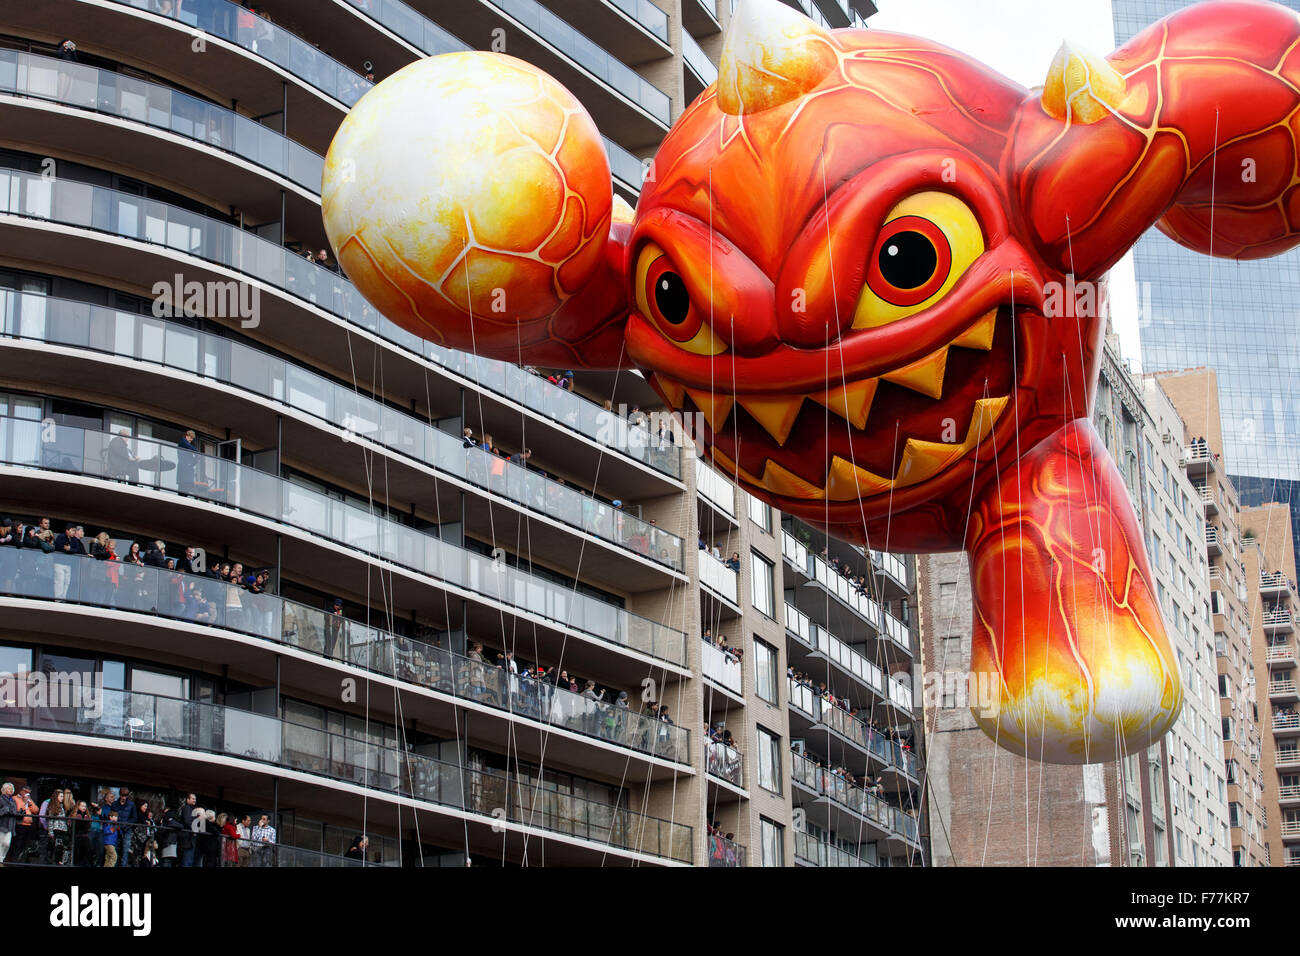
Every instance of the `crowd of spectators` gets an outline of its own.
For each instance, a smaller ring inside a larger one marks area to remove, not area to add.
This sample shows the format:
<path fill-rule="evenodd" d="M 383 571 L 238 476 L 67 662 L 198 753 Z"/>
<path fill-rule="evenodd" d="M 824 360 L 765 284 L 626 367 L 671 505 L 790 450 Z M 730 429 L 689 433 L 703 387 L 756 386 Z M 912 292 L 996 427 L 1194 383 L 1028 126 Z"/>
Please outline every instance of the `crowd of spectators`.
<path fill-rule="evenodd" d="M 859 595 L 868 596 L 869 590 L 869 583 L 865 574 L 855 572 L 849 561 L 841 561 L 838 556 L 828 555 L 828 549 L 822 548 L 821 557 L 826 560 L 833 572 L 846 579 Z"/>
<path fill-rule="evenodd" d="M 88 867 L 259 867 L 272 865 L 277 834 L 268 814 L 254 815 L 222 812 L 197 806 L 196 794 L 190 793 L 176 807 L 152 807 L 147 799 L 134 799 L 128 787 L 105 789 L 82 800 L 69 788 L 55 787 L 43 801 L 28 785 L 17 787 L 7 780 L 0 788 L 0 857 L 4 864 L 29 864 Z"/>
<path fill-rule="evenodd" d="M 740 849 L 734 841 L 734 833 L 730 832 L 724 833 L 719 822 L 715 820 L 710 822 L 707 829 L 708 835 L 709 866 L 737 867 L 743 864 L 740 858 Z"/>
<path fill-rule="evenodd" d="M 84 525 L 70 523 L 56 534 L 48 517 L 31 520 L 4 517 L 0 519 L 0 547 L 10 547 L 41 555 L 52 555 L 105 563 L 105 570 L 92 576 L 74 575 L 75 565 L 67 561 L 40 562 L 19 569 L 31 571 L 38 579 L 33 591 L 44 591 L 57 602 L 67 601 L 75 578 L 81 582 L 79 593 L 73 597 L 110 607 L 135 606 L 142 597 L 163 597 L 148 592 L 144 567 L 177 572 L 165 591 L 175 605 L 168 614 L 201 623 L 238 622 L 242 614 L 254 612 L 240 598 L 241 591 L 256 595 L 272 592 L 272 574 L 269 568 L 248 569 L 239 561 L 208 561 L 195 547 L 186 547 L 181 555 L 171 555 L 165 541 L 121 541 L 104 529 L 89 538 Z M 14 580 L 0 580 L 0 591 L 14 591 Z M 205 588 L 205 579 L 211 580 L 214 586 Z"/>
<path fill-rule="evenodd" d="M 711 626 L 705 626 L 703 629 L 702 638 L 705 642 L 723 652 L 729 662 L 740 663 L 743 659 L 743 647 L 729 643 L 725 635 L 720 633 L 715 635 Z"/>
<path fill-rule="evenodd" d="M 890 741 L 898 743 L 904 752 L 910 751 L 910 734 L 890 726 L 882 725 L 872 716 L 864 717 L 846 696 L 834 694 L 828 687 L 825 680 L 817 680 L 810 675 L 797 670 L 792 666 L 787 668 L 787 677 L 798 685 L 808 688 L 826 704 L 835 707 L 868 726 L 872 731 Z"/>
<path fill-rule="evenodd" d="M 698 539 L 698 549 L 704 551 L 733 571 L 739 573 L 741 565 L 739 552 L 732 551 L 730 557 L 724 558 L 722 549 L 715 543 L 709 546 L 701 535 Z"/>

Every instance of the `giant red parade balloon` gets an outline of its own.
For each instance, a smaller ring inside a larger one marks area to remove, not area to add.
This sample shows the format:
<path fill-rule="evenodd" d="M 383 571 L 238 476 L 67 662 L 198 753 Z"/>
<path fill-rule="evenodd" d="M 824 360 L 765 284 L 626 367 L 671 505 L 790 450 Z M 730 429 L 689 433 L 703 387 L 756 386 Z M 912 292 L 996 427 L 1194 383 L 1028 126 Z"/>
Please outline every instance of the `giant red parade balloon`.
<path fill-rule="evenodd" d="M 603 146 L 592 119 L 560 84 L 525 62 L 494 53 L 449 54 L 414 63 L 368 92 L 341 126 L 328 154 L 323 188 L 326 229 L 348 277 L 393 322 L 444 345 L 514 362 L 574 368 L 640 367 L 670 407 L 701 421 L 700 437 L 714 463 L 748 492 L 839 537 L 907 552 L 966 550 L 974 580 L 973 671 L 992 672 L 1001 691 L 997 712 L 975 714 L 1001 746 L 1050 762 L 1104 761 L 1151 746 L 1176 720 L 1183 700 L 1177 662 L 1163 628 L 1138 522 L 1118 472 L 1088 421 L 1100 363 L 1105 272 L 1153 225 L 1186 247 L 1218 256 L 1250 258 L 1279 254 L 1299 242 L 1296 139 L 1300 98 L 1300 18 L 1280 6 L 1253 0 L 1214 0 L 1172 14 L 1105 59 L 1062 46 L 1040 90 L 1027 91 L 960 53 L 926 40 L 871 30 L 826 30 L 775 0 L 742 0 L 724 42 L 718 81 L 682 113 L 656 152 L 635 212 L 613 199 Z"/>

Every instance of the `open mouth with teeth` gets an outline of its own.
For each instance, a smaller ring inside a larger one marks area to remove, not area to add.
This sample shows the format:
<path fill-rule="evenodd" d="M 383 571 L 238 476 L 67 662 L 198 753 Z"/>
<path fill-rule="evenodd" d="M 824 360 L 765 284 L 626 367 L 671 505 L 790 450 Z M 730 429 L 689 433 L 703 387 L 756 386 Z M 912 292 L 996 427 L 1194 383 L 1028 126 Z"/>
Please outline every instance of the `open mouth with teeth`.
<path fill-rule="evenodd" d="M 997 307 L 979 317 L 952 341 L 913 363 L 872 378 L 852 379 L 825 392 L 794 394 L 753 393 L 723 394 L 688 387 L 657 372 L 653 380 L 667 401 L 687 416 L 696 411 L 703 420 L 696 434 L 708 444 L 720 469 L 753 486 L 792 499 L 847 502 L 917 485 L 935 477 L 977 450 L 1011 403 L 1014 371 L 1010 363 L 995 357 L 1012 354 L 1015 327 L 1009 307 Z M 837 355 L 830 354 L 830 381 L 840 378 Z"/>

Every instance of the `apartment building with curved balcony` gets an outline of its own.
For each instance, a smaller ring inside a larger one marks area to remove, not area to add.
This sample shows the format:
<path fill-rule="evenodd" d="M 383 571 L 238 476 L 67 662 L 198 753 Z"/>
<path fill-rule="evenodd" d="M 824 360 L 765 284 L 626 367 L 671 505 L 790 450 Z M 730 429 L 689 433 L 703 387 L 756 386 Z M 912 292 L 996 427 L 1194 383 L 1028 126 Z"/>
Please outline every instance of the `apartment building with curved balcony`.
<path fill-rule="evenodd" d="M 636 373 L 583 373 L 569 390 L 528 369 L 440 348 L 398 328 L 369 307 L 329 258 L 320 213 L 321 159 L 338 124 L 371 85 L 422 55 L 491 48 L 529 59 L 568 85 L 604 134 L 615 190 L 634 203 L 647 157 L 682 109 L 714 79 L 729 0 L 481 0 L 448 6 L 421 0 L 268 0 L 252 9 L 226 0 L 57 0 L 38 6 L 0 1 L 0 500 L 15 524 L 103 532 L 121 560 L 109 561 L 38 547 L 0 548 L 0 775 L 44 791 L 63 785 L 88 798 L 116 786 L 171 806 L 192 791 L 203 807 L 270 817 L 278 830 L 278 865 L 331 865 L 356 834 L 369 836 L 368 862 L 386 865 L 918 865 L 926 855 L 917 817 L 920 741 L 910 687 L 907 563 L 891 555 L 853 554 L 879 573 L 846 603 L 811 558 L 797 574 L 783 557 L 783 521 L 697 459 L 682 438 L 628 419 L 627 408 L 657 409 L 656 396 Z M 792 3 L 832 26 L 861 25 L 870 3 Z M 789 691 L 794 663 L 828 684 L 826 698 Z M 76 680 L 95 694 L 72 700 L 30 695 Z M 462 440 L 465 428 L 513 455 L 496 457 Z M 252 589 L 217 577 L 221 565 L 239 565 Z M 163 549 L 143 565 L 128 560 L 133 545 Z"/>

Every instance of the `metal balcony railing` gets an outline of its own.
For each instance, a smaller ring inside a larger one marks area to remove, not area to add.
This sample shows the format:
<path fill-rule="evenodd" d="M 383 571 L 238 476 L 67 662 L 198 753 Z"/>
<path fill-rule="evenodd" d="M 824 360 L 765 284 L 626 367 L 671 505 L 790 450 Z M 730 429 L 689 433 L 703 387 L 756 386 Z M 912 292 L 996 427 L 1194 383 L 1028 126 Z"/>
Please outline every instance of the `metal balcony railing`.
<path fill-rule="evenodd" d="M 1287 589 L 1290 584 L 1289 580 L 1283 572 L 1279 571 L 1271 572 L 1261 569 L 1260 576 L 1260 585 L 1261 589 Z"/>
<path fill-rule="evenodd" d="M 744 867 L 746 863 L 746 850 L 744 846 L 717 834 L 710 834 L 707 841 L 709 867 Z"/>
<path fill-rule="evenodd" d="M 1289 611 L 1281 609 L 1263 610 L 1263 624 L 1265 627 L 1289 630 L 1294 628 L 1294 620 L 1293 615 Z"/>
<path fill-rule="evenodd" d="M 706 746 L 706 769 L 709 774 L 729 782 L 738 787 L 744 787 L 743 768 L 743 758 L 739 751 L 721 742 L 711 741 Z"/>
<path fill-rule="evenodd" d="M 600 600 L 508 566 L 352 504 L 251 467 L 142 438 L 129 438 L 63 425 L 49 435 L 38 421 L 0 417 L 0 463 L 30 468 L 116 480 L 124 483 L 193 497 L 274 521 L 478 594 L 489 601 L 515 607 L 612 644 L 685 666 L 685 634 Z"/>
<path fill-rule="evenodd" d="M 864 858 L 859 857 L 841 848 L 817 839 L 807 832 L 795 831 L 794 836 L 795 857 L 817 867 L 875 867 L 875 863 Z"/>
<path fill-rule="evenodd" d="M 1278 681 L 1270 682 L 1268 686 L 1269 696 L 1288 696 L 1297 694 L 1297 683 L 1288 679 L 1283 681 Z"/>
<path fill-rule="evenodd" d="M 1266 663 L 1271 664 L 1294 664 L 1296 660 L 1295 653 L 1292 647 L 1288 645 L 1270 647 L 1266 649 Z"/>
<path fill-rule="evenodd" d="M 1272 729 L 1275 731 L 1291 731 L 1300 730 L 1300 714 L 1291 713 L 1293 714 L 1274 714 L 1272 721 Z"/>

